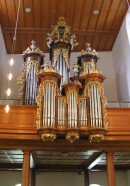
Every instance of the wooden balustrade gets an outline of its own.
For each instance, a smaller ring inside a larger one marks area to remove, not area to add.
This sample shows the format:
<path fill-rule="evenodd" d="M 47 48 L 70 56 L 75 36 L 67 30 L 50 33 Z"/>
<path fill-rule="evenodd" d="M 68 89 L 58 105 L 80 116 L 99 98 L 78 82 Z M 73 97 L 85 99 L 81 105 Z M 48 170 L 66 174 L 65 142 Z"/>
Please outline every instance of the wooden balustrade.
<path fill-rule="evenodd" d="M 105 135 L 105 139 L 101 142 L 99 142 L 99 145 L 93 143 L 93 145 L 87 140 L 78 140 L 72 145 L 65 141 L 67 140 L 60 139 L 60 142 L 57 138 L 57 140 L 53 142 L 43 142 L 42 141 L 38 135 L 36 129 L 36 111 L 37 107 L 33 106 L 10 106 L 10 110 L 8 114 L 5 111 L 5 106 L 0 106 L 0 139 L 1 143 L 0 144 L 0 148 L 19 148 L 21 144 L 25 149 L 26 149 L 28 145 L 32 145 L 29 148 L 33 147 L 33 149 L 49 149 L 49 145 L 47 148 L 48 143 L 52 148 L 53 149 L 55 145 L 57 145 L 57 149 L 59 148 L 75 150 L 74 149 L 84 150 L 88 148 L 91 149 L 96 149 L 103 150 L 107 149 L 107 147 L 110 149 L 115 148 L 118 150 L 130 150 L 130 108 L 111 108 L 107 109 L 108 113 L 108 131 Z M 44 147 L 43 148 L 43 143 L 44 143 Z M 71 149 L 72 147 L 73 145 L 73 149 Z"/>

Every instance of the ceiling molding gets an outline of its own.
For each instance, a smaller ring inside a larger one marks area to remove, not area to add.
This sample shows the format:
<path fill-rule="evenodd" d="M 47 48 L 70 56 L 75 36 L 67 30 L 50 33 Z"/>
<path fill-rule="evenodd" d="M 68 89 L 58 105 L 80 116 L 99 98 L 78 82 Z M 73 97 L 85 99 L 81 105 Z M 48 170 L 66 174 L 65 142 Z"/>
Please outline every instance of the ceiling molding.
<path fill-rule="evenodd" d="M 117 31 L 103 30 L 80 30 L 72 29 L 71 32 L 77 34 L 75 35 L 89 36 L 102 35 L 100 36 L 105 35 L 103 36 L 108 35 L 106 36 L 110 35 L 115 36 L 117 35 Z M 26 33 L 41 34 L 46 34 L 47 32 L 51 32 L 52 29 L 46 28 L 18 28 L 17 31 L 17 33 Z M 3 27 L 2 29 L 5 34 L 9 34 L 14 33 L 15 28 L 13 27 Z"/>

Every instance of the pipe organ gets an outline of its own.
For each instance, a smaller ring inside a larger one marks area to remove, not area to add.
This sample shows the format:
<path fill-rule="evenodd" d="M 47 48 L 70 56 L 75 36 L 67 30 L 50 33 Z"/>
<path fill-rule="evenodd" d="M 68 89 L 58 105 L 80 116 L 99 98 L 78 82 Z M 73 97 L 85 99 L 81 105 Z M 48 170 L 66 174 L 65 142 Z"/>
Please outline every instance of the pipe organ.
<path fill-rule="evenodd" d="M 59 72 L 61 74 L 62 78 L 61 78 L 59 86 L 62 95 L 62 84 L 67 83 L 69 82 L 70 70 L 70 55 L 72 48 L 78 44 L 76 40 L 75 35 L 71 35 L 69 39 L 67 35 L 68 34 L 70 34 L 70 28 L 66 23 L 63 17 L 60 17 L 58 23 L 53 28 L 53 30 L 51 34 L 48 34 L 48 40 L 47 44 L 50 49 L 50 59 L 52 63 L 52 65 L 55 71 Z"/>
<path fill-rule="evenodd" d="M 75 35 L 70 36 L 70 27 L 66 23 L 63 17 L 60 17 L 57 25 L 53 27 L 53 30 L 51 34 L 48 33 L 47 44 L 50 49 L 50 57 L 51 63 L 40 61 L 44 56 L 42 52 L 34 47 L 28 49 L 24 52 L 23 56 L 26 62 L 23 73 L 24 75 L 24 94 L 25 104 L 34 104 L 37 99 L 37 110 L 36 125 L 37 131 L 39 135 L 43 141 L 52 141 L 57 138 L 65 138 L 71 142 L 73 142 L 79 138 L 88 140 L 91 142 L 98 142 L 104 139 L 106 134 L 108 125 L 107 116 L 106 106 L 107 102 L 105 96 L 104 97 L 103 81 L 105 78 L 100 71 L 98 67 L 97 62 L 99 58 L 97 52 L 91 48 L 90 44 L 86 44 L 86 49 L 81 51 L 81 52 L 77 58 L 77 62 L 72 66 L 73 74 L 70 78 L 70 73 L 69 60 L 71 51 L 77 44 L 76 40 Z M 36 100 L 37 91 L 38 86 L 38 96 Z"/>
<path fill-rule="evenodd" d="M 25 105 L 36 105 L 36 99 L 38 92 L 38 80 L 37 76 L 39 72 L 40 66 L 43 65 L 43 61 L 44 55 L 42 51 L 37 47 L 36 46 L 35 41 L 32 41 L 31 44 L 31 46 L 26 49 L 23 53 L 22 56 L 24 59 L 24 63 L 21 76 L 20 75 L 18 79 L 18 83 L 20 86 L 19 97 Z"/>

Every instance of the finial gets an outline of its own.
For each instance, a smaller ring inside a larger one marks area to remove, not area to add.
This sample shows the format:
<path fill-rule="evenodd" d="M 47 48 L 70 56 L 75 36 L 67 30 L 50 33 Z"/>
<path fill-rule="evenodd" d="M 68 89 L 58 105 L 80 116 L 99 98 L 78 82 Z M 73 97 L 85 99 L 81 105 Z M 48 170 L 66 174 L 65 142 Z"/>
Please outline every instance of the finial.
<path fill-rule="evenodd" d="M 33 54 L 37 54 L 41 56 L 44 56 L 43 51 L 40 50 L 39 47 L 36 46 L 36 43 L 33 39 L 31 42 L 30 48 L 29 46 L 23 53 L 22 56 L 25 57 L 26 55 Z"/>
<path fill-rule="evenodd" d="M 90 43 L 86 43 L 86 49 L 87 51 L 91 51 L 92 50 L 91 45 Z"/>
<path fill-rule="evenodd" d="M 34 51 L 36 47 L 36 43 L 33 39 L 31 42 L 30 48 Z"/>

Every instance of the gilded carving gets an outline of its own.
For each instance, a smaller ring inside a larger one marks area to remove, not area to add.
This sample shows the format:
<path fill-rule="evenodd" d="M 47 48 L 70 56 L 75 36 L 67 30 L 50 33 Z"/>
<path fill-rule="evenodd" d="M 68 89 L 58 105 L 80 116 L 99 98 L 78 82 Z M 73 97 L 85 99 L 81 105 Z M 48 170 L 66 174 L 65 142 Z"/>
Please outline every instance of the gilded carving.
<path fill-rule="evenodd" d="M 74 93 L 76 100 L 77 105 L 78 103 L 78 94 L 76 90 L 70 90 L 68 91 L 67 92 L 67 103 L 68 103 L 70 99 L 70 95 L 73 93 Z"/>
<path fill-rule="evenodd" d="M 33 53 L 37 54 L 41 54 L 39 55 L 44 56 L 43 50 L 42 52 L 39 48 L 39 47 L 36 46 L 36 43 L 33 39 L 31 42 L 30 48 L 29 46 L 23 53 L 22 56 L 24 56 L 28 54 L 35 54 Z"/>
<path fill-rule="evenodd" d="M 78 132 L 72 131 L 70 132 L 68 132 L 66 136 L 66 139 L 70 141 L 72 143 L 76 140 L 80 139 L 79 138 L 79 136 Z"/>
<path fill-rule="evenodd" d="M 54 67 L 55 67 L 58 59 L 60 55 L 61 54 L 62 54 L 65 60 L 65 62 L 68 69 L 69 67 L 69 53 L 67 49 L 61 48 L 57 48 L 59 49 L 55 49 L 54 52 Z"/>
<path fill-rule="evenodd" d="M 54 52 L 54 68 L 56 65 L 56 63 L 61 52 L 61 48 L 57 48 L 59 49 L 55 49 Z"/>
<path fill-rule="evenodd" d="M 23 99 L 24 92 L 24 88 L 26 73 L 26 68 L 24 63 L 22 67 L 22 72 L 20 76 L 18 76 L 17 81 L 17 82 L 19 86 L 19 90 L 18 95 L 19 99 Z"/>
<path fill-rule="evenodd" d="M 36 75 L 38 75 L 39 69 L 39 61 L 27 61 L 27 65 L 26 69 L 27 67 L 26 72 L 26 80 L 28 75 L 28 74 L 32 66 L 34 66 L 34 70 L 35 68 Z"/>
<path fill-rule="evenodd" d="M 36 100 L 37 104 L 37 110 L 36 121 L 36 125 L 37 129 L 41 127 L 42 113 L 42 107 L 41 103 L 42 99 L 41 101 L 42 97 L 42 85 L 40 84 L 37 98 Z"/>
<path fill-rule="evenodd" d="M 53 88 L 55 94 L 56 96 L 56 89 L 57 85 L 55 81 L 49 80 L 44 81 L 41 85 L 43 88 L 43 92 L 45 92 L 45 90 L 48 84 L 50 84 Z"/>

